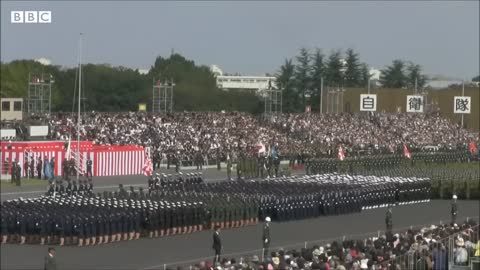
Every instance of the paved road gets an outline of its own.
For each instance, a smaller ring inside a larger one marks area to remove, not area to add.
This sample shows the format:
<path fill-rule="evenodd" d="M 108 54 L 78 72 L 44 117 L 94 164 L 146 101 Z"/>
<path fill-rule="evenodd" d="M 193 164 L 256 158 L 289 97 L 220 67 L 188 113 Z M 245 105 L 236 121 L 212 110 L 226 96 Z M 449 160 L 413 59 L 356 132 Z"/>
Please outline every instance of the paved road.
<path fill-rule="evenodd" d="M 122 183 L 125 187 L 134 186 L 135 188 L 142 187 L 147 188 L 147 178 L 143 175 L 131 175 L 129 176 L 96 177 L 94 179 L 94 192 L 102 192 L 106 190 L 114 190 L 118 189 L 118 184 Z M 20 197 L 26 198 L 37 197 L 45 193 L 47 189 L 47 182 L 44 186 L 40 185 L 20 186 L 22 187 L 10 186 L 1 188 L 0 199 L 1 201 L 13 199 Z M 202 173 L 207 182 L 226 180 L 226 169 L 219 171 L 216 169 L 204 169 Z M 175 170 L 173 169 L 165 170 L 167 169 L 161 169 L 160 173 L 175 174 Z M 195 170 L 182 170 L 184 174 L 198 171 Z M 294 174 L 303 174 L 305 171 L 295 171 Z"/>
<path fill-rule="evenodd" d="M 205 231 L 199 233 L 155 239 L 144 239 L 92 247 L 57 247 L 58 264 L 60 269 L 163 269 L 163 264 L 167 264 L 171 267 L 175 267 L 177 262 L 192 260 L 198 262 L 199 258 L 211 256 L 212 231 Z M 385 209 L 374 209 L 355 214 L 338 216 L 324 217 L 294 222 L 278 223 L 273 223 L 271 231 L 272 239 L 272 246 L 299 249 L 305 245 L 305 241 L 309 241 L 308 245 L 321 242 L 312 239 L 329 239 L 336 238 L 340 241 L 344 236 L 353 235 L 362 239 L 368 236 L 376 236 L 378 230 L 384 230 L 384 223 Z M 400 206 L 395 207 L 393 211 L 394 229 L 401 229 L 405 230 L 412 224 L 418 225 L 437 224 L 441 221 L 445 222 L 449 220 L 450 201 L 433 201 L 428 203 Z M 47 247 L 35 245 L 4 245 L 1 249 L 1 269 L 38 269 L 42 267 L 43 260 Z M 261 224 L 239 229 L 223 230 L 221 234 L 225 254 L 236 253 L 236 257 L 253 254 L 247 250 L 256 250 L 255 254 L 260 254 L 261 242 Z M 478 201 L 459 201 L 459 221 L 468 216 L 473 217 L 478 216 L 480 210 Z"/>

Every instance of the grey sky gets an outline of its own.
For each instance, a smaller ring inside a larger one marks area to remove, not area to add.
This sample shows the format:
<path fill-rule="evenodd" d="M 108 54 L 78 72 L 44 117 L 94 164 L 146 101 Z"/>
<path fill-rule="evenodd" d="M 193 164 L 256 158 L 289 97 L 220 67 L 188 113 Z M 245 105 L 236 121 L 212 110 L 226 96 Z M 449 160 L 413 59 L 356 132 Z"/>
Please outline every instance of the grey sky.
<path fill-rule="evenodd" d="M 1 1 L 1 60 L 30 59 L 44 57 L 51 59 L 54 64 L 73 66 L 76 61 L 78 33 L 85 32 L 84 62 L 97 63 L 107 63 L 135 68 L 149 68 L 157 55 L 169 56 L 171 48 L 199 64 L 218 64 L 225 72 L 238 72 L 251 75 L 277 71 L 285 58 L 295 56 L 301 47 L 312 48 L 319 47 L 327 54 L 334 48 L 353 48 L 360 53 L 361 60 L 376 68 L 382 68 L 396 58 L 414 61 L 423 66 L 426 73 L 470 78 L 479 73 L 479 1 L 451 2 L 413 2 L 369 1 L 347 2 L 196 2 L 99 2 L 95 1 L 63 2 L 56 1 L 14 2 Z M 10 24 L 10 14 L 11 10 L 52 10 L 52 24 Z"/>

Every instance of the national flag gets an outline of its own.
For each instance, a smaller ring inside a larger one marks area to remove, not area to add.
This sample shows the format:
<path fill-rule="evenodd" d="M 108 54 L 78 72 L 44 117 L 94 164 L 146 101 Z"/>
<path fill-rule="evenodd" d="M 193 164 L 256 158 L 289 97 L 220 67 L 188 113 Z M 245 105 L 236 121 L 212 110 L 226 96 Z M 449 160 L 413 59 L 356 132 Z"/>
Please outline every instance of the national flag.
<path fill-rule="evenodd" d="M 257 144 L 257 149 L 259 154 L 264 153 L 265 153 L 266 149 L 264 144 L 260 142 L 260 143 Z"/>
<path fill-rule="evenodd" d="M 272 146 L 271 153 L 271 157 L 275 159 L 278 157 L 278 154 L 275 146 Z"/>
<path fill-rule="evenodd" d="M 474 155 L 476 153 L 477 149 L 475 142 L 472 141 L 470 144 L 470 145 L 469 149 L 472 155 Z"/>
<path fill-rule="evenodd" d="M 338 157 L 342 162 L 345 158 L 345 155 L 343 150 L 341 146 L 338 151 Z"/>
<path fill-rule="evenodd" d="M 145 159 L 144 164 L 142 170 L 143 171 L 145 176 L 151 176 L 153 171 L 153 165 L 150 158 L 149 153 L 149 151 L 145 151 Z"/>
<path fill-rule="evenodd" d="M 71 138 L 69 135 L 69 138 L 67 148 L 66 155 L 66 159 L 69 160 L 71 159 Z"/>
<path fill-rule="evenodd" d="M 44 172 L 47 179 L 51 181 L 52 181 L 54 177 L 53 172 L 53 170 L 51 166 L 51 163 L 47 161 L 45 167 L 45 172 Z"/>
<path fill-rule="evenodd" d="M 404 156 L 407 158 L 411 158 L 411 155 L 409 150 L 405 144 L 404 147 Z"/>

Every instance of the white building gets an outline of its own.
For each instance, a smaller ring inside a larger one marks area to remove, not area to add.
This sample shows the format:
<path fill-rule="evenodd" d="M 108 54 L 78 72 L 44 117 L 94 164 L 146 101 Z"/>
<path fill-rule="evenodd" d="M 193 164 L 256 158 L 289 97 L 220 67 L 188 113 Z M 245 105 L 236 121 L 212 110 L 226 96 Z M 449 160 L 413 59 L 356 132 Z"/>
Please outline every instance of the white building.
<path fill-rule="evenodd" d="M 374 81 L 379 81 L 380 79 L 381 71 L 377 69 L 372 68 L 371 67 L 369 71 L 370 79 Z"/>
<path fill-rule="evenodd" d="M 0 99 L 1 105 L 1 120 L 5 120 L 10 121 L 14 120 L 21 121 L 23 117 L 23 98 L 2 98 Z"/>
<path fill-rule="evenodd" d="M 223 90 L 238 89 L 253 90 L 258 91 L 269 88 L 269 83 L 272 88 L 276 88 L 276 78 L 272 76 L 243 76 L 227 75 L 223 75 L 223 71 L 216 65 L 212 65 L 210 68 L 212 72 L 216 78 L 216 83 L 217 87 L 223 89 Z"/>

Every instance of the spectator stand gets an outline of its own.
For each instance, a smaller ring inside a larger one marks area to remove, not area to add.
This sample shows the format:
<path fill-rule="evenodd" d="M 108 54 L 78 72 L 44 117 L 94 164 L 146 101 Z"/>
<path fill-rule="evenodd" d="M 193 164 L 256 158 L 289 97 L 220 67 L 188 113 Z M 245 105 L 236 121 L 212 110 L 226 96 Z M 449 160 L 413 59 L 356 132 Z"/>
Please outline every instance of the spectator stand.
<path fill-rule="evenodd" d="M 347 269 L 374 269 L 372 268 L 363 268 L 363 264 L 376 265 L 375 269 L 424 270 L 430 269 L 428 260 L 433 261 L 442 267 L 432 269 L 445 269 L 471 270 L 473 266 L 472 262 L 477 262 L 479 257 L 475 257 L 475 245 L 479 240 L 479 225 L 467 226 L 472 218 L 476 220 L 478 216 L 467 218 L 465 225 L 454 227 L 439 222 L 438 226 L 427 224 L 398 228 L 393 231 L 394 237 L 398 237 L 402 240 L 395 240 L 399 248 L 397 250 L 383 246 L 387 237 L 385 231 L 378 231 L 359 234 L 346 235 L 328 239 L 315 240 L 275 246 L 269 249 L 277 254 L 281 252 L 289 254 L 293 262 L 292 253 L 303 254 L 318 252 L 325 253 L 331 266 L 330 269 L 339 269 L 332 266 L 341 264 Z M 264 249 L 257 249 L 248 251 L 223 254 L 221 258 L 234 258 L 236 265 L 230 263 L 217 265 L 212 264 L 213 256 L 203 257 L 185 261 L 172 262 L 143 268 L 143 270 L 160 269 L 166 270 L 173 269 L 187 269 L 191 270 L 214 269 L 222 270 L 231 269 L 264 269 L 259 267 L 265 262 L 272 264 L 274 269 L 284 269 L 273 263 L 271 256 L 264 257 Z M 461 265 L 456 258 L 458 251 L 463 246 L 467 252 L 467 261 Z M 382 256 L 372 257 L 367 254 L 374 249 L 374 244 L 382 243 L 380 251 Z M 341 251 L 340 258 L 335 254 L 334 247 L 339 245 Z M 364 243 L 361 249 L 351 245 L 355 242 L 359 244 Z M 353 256 L 348 254 L 359 254 Z M 315 269 L 308 267 L 304 269 Z M 458 239 L 462 238 L 463 242 Z"/>

